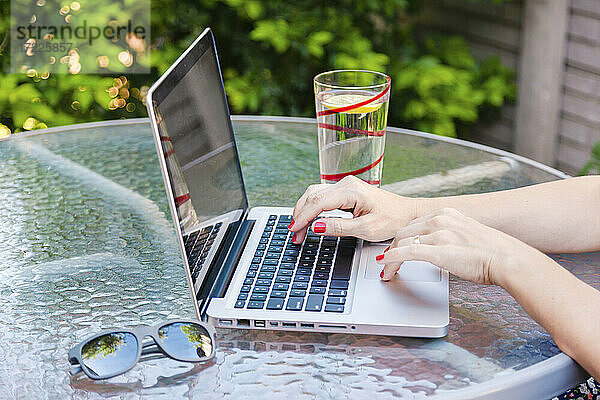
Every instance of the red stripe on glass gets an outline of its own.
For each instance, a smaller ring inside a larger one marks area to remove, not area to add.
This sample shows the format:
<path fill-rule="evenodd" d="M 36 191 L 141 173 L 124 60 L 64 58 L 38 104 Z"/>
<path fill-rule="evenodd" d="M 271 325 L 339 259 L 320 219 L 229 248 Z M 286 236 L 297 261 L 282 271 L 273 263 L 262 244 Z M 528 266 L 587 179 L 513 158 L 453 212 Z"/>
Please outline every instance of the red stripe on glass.
<path fill-rule="evenodd" d="M 385 130 L 377 131 L 370 131 L 364 130 L 345 127 L 334 125 L 332 124 L 318 123 L 318 126 L 322 128 L 337 131 L 354 134 L 358 135 L 375 136 L 384 136 L 386 132 Z"/>
<path fill-rule="evenodd" d="M 327 180 L 340 180 L 346 176 L 353 175 L 358 175 L 363 173 L 373 168 L 377 165 L 383 160 L 384 154 L 382 154 L 378 159 L 371 164 L 356 170 L 348 172 L 336 174 L 321 174 L 321 178 Z"/>
<path fill-rule="evenodd" d="M 317 116 L 324 116 L 355 109 L 361 107 L 379 99 L 385 95 L 389 91 L 390 87 L 389 83 L 391 80 L 388 76 L 387 79 L 388 85 L 384 89 L 384 90 L 375 96 L 371 98 L 361 102 L 351 105 L 325 110 L 317 112 Z"/>

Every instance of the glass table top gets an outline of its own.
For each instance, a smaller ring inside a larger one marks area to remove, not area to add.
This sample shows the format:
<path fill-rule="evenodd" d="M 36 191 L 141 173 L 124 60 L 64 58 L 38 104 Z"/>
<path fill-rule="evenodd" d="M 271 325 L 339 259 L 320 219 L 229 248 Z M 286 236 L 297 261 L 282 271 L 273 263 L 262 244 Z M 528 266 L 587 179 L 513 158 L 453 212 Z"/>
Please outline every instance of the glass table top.
<path fill-rule="evenodd" d="M 164 359 L 140 363 L 125 375 L 97 383 L 83 376 L 69 377 L 68 349 L 87 336 L 105 328 L 151 324 L 165 318 L 194 317 L 148 120 L 134 120 L 57 128 L 0 141 L 0 322 L 0 392 L 16 398 L 234 398 L 365 398 L 375 393 L 382 398 L 417 398 L 468 387 L 529 367 L 560 353 L 548 333 L 533 321 L 502 288 L 478 285 L 451 276 L 449 336 L 437 340 L 361 335 L 307 333 L 217 329 L 217 358 L 206 364 L 192 365 Z M 383 188 L 408 196 L 433 196 L 502 190 L 565 177 L 556 171 L 502 152 L 393 128 L 388 129 Z M 234 127 L 250 206 L 292 206 L 308 185 L 319 181 L 316 130 L 313 120 L 274 118 L 234 118 Z M 590 284 L 600 289 L 599 254 L 555 255 L 555 259 Z"/>

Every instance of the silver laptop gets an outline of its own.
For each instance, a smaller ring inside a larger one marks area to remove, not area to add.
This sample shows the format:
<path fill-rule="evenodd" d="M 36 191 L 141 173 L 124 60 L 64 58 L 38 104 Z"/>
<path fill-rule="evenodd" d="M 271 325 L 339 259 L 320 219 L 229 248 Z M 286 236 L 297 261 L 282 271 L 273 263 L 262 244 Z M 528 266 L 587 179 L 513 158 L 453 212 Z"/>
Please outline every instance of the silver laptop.
<path fill-rule="evenodd" d="M 396 277 L 389 282 L 380 281 L 381 266 L 375 263 L 375 256 L 382 253 L 387 244 L 366 242 L 352 238 L 323 237 L 310 233 L 301 245 L 293 244 L 287 227 L 291 221 L 292 208 L 283 207 L 259 207 L 249 208 L 212 32 L 208 27 L 148 91 L 147 104 L 169 203 L 178 234 L 191 296 L 198 316 L 219 327 L 236 328 L 394 335 L 398 336 L 441 337 L 446 335 L 449 322 L 448 289 L 448 274 L 432 264 L 414 261 L 404 263 Z M 344 218 L 352 216 L 339 210 L 327 214 Z"/>

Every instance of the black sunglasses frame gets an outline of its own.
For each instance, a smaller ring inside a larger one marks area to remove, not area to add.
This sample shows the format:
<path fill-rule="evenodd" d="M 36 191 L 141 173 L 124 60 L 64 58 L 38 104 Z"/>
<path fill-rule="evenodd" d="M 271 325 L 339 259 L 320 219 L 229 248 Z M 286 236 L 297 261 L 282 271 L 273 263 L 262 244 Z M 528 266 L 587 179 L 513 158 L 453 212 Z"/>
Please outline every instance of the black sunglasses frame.
<path fill-rule="evenodd" d="M 152 326 L 144 325 L 133 328 L 105 330 L 87 338 L 71 349 L 68 356 L 70 364 L 74 367 L 71 371 L 72 376 L 82 371 L 90 378 L 96 380 L 108 379 L 122 374 L 130 370 L 139 362 L 142 355 L 162 353 L 164 355 L 177 361 L 198 363 L 207 361 L 213 358 L 215 354 L 215 328 L 211 325 L 200 322 L 202 321 L 181 319 L 168 320 Z M 89 370 L 83 362 L 82 353 L 83 347 L 89 342 L 97 338 L 106 335 L 116 333 L 127 333 L 131 334 L 136 338 L 138 346 L 136 359 L 131 365 L 117 372 L 104 375 L 99 375 Z M 211 354 L 201 358 L 188 359 L 174 356 L 161 346 L 159 339 L 158 331 L 163 327 L 176 323 L 188 323 L 195 324 L 206 330 L 211 341 Z M 154 341 L 144 343 L 143 340 L 149 335 Z"/>

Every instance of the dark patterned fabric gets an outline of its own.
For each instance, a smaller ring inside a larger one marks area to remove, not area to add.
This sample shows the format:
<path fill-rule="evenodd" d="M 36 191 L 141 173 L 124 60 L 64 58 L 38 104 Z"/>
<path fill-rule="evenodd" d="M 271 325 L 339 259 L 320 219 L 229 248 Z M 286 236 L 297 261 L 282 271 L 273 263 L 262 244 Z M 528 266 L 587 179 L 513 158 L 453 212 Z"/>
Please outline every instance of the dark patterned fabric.
<path fill-rule="evenodd" d="M 556 397 L 552 398 L 552 400 L 600 400 L 599 389 L 600 391 L 600 384 L 595 381 L 593 377 L 590 377 L 586 382 L 582 383 L 576 387 Z"/>

